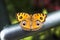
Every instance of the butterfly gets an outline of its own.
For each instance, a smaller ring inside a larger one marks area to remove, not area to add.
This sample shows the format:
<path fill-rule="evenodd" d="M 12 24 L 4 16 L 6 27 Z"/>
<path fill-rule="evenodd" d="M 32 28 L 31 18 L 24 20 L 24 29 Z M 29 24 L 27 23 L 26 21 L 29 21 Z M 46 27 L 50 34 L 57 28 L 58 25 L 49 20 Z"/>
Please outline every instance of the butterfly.
<path fill-rule="evenodd" d="M 42 28 L 44 22 L 45 22 L 47 15 L 46 14 L 38 13 L 36 13 L 32 14 L 34 15 L 23 12 L 20 12 L 22 13 L 17 13 L 17 20 L 21 23 L 19 23 L 23 30 L 30 31 L 36 31 Z"/>
<path fill-rule="evenodd" d="M 21 26 L 23 30 L 31 31 L 35 31 L 41 29 L 44 21 L 45 21 L 46 17 L 46 14 L 38 13 L 36 13 L 32 15 L 30 13 L 30 15 L 27 13 L 21 12 L 23 13 L 17 13 L 17 18 L 20 23 L 20 27 Z"/>

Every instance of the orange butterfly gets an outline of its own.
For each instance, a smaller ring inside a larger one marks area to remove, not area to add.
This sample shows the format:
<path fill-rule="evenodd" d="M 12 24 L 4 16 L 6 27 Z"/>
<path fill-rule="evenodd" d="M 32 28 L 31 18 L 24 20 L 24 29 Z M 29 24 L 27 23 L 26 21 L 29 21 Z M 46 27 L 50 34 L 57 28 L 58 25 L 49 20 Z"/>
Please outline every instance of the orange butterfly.
<path fill-rule="evenodd" d="M 23 30 L 30 31 L 35 31 L 40 29 L 41 27 L 42 29 L 43 22 L 44 22 L 46 18 L 46 14 L 38 13 L 32 14 L 34 15 L 30 15 L 27 13 L 18 13 L 17 16 L 18 21 L 20 22 L 20 26 L 21 26 Z"/>

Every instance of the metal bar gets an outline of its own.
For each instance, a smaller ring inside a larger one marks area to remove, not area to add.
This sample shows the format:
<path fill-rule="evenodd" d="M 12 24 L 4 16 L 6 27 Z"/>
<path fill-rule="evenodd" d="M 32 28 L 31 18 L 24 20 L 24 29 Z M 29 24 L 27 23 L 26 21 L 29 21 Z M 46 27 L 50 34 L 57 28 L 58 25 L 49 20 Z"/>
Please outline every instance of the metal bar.
<path fill-rule="evenodd" d="M 33 32 L 29 31 L 26 31 L 22 30 L 22 29 L 19 24 L 12 25 L 9 27 L 2 30 L 0 34 L 1 40 L 14 40 L 23 38 L 27 36 L 32 35 L 35 33 L 38 33 L 42 31 L 52 27 L 59 26 L 60 24 L 60 10 L 58 11 L 56 11 L 48 14 L 45 22 L 44 23 L 44 24 L 40 30 L 38 31 Z"/>

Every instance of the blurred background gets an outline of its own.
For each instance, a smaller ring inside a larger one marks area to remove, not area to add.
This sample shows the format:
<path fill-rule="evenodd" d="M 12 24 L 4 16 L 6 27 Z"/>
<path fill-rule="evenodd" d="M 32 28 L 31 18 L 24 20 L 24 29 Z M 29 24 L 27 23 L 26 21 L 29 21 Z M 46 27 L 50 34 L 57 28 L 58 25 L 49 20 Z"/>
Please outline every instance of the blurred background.
<path fill-rule="evenodd" d="M 26 12 L 30 14 L 41 12 L 42 12 L 43 9 L 46 9 L 47 11 L 47 13 L 53 12 L 59 10 L 60 10 L 60 0 L 0 0 L 0 32 L 4 27 L 2 26 L 5 26 L 18 23 L 17 19 L 16 18 L 16 14 L 19 12 Z M 56 26 L 58 27 L 47 29 L 47 30 L 40 33 L 37 33 L 34 35 L 21 39 L 19 40 L 60 40 L 60 26 Z"/>

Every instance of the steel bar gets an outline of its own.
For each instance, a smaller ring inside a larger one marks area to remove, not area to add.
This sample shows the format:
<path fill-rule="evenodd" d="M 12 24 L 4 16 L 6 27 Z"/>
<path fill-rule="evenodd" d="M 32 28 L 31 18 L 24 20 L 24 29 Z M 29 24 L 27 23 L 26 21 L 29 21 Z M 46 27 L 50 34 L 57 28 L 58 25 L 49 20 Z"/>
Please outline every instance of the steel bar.
<path fill-rule="evenodd" d="M 35 33 L 38 33 L 49 28 L 59 26 L 60 24 L 60 10 L 58 11 L 56 11 L 48 14 L 45 22 L 44 23 L 44 24 L 40 30 L 34 32 L 28 31 L 26 31 L 22 30 L 21 26 L 18 24 L 12 25 L 2 30 L 0 34 L 1 40 L 15 40 L 23 38 L 27 36 L 32 35 Z"/>

